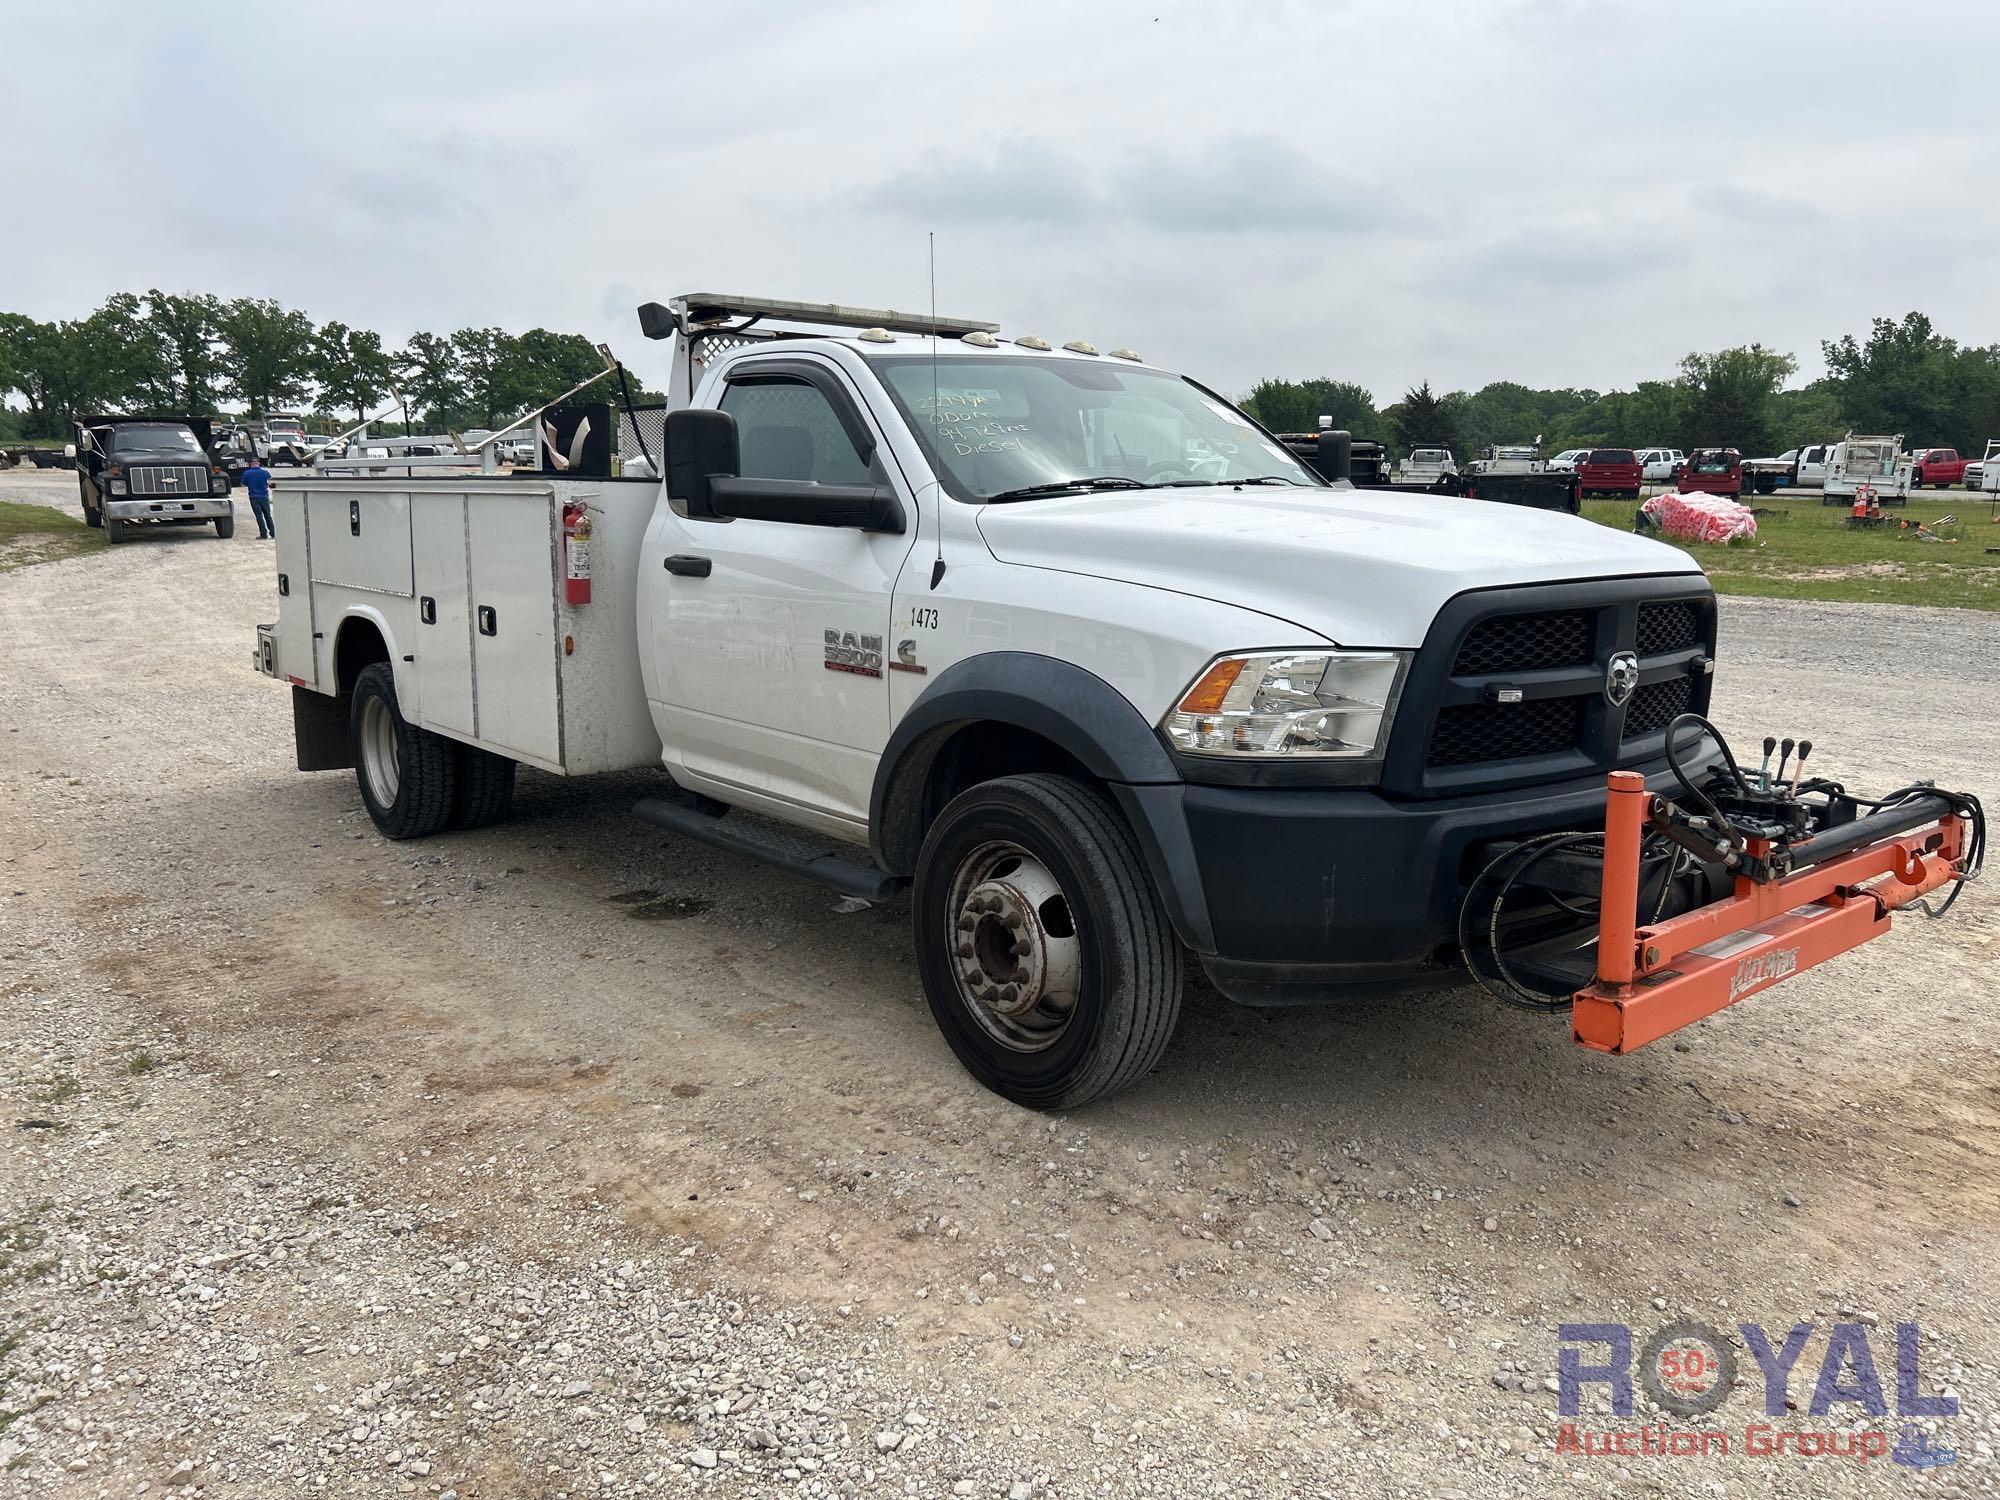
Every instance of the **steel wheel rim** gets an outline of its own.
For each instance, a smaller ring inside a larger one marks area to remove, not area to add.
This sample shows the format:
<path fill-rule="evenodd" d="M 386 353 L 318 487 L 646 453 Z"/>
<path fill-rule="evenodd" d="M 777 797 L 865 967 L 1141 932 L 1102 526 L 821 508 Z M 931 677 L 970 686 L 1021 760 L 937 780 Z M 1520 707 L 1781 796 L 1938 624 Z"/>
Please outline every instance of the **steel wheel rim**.
<path fill-rule="evenodd" d="M 386 701 L 379 697 L 370 697 L 364 705 L 360 741 L 363 767 L 377 802 L 385 808 L 395 804 L 400 784 L 399 745 L 393 718 Z"/>
<path fill-rule="evenodd" d="M 949 961 L 961 1006 L 993 1041 L 1015 1053 L 1039 1053 L 1063 1039 L 1076 1015 L 1082 987 L 1083 955 L 1071 900 L 1047 864 L 1016 842 L 997 840 L 980 845 L 961 861 L 953 880 L 947 906 Z"/>

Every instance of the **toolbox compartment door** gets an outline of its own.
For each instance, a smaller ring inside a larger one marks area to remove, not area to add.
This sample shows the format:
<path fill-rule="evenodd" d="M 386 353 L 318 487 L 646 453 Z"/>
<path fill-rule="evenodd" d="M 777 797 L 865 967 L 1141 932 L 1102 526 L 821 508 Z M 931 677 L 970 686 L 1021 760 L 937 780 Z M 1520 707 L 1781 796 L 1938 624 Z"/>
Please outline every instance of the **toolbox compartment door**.
<path fill-rule="evenodd" d="M 309 544 L 304 497 L 297 492 L 274 491 L 272 504 L 275 537 L 278 632 L 275 675 L 310 688 L 317 688 L 317 653 L 315 649 L 313 591 L 310 578 Z"/>
<path fill-rule="evenodd" d="M 330 483 L 307 490 L 306 506 L 311 545 L 312 581 L 408 598 L 412 591 L 410 495 Z"/>
<path fill-rule="evenodd" d="M 557 524 L 554 504 L 547 491 L 518 495 L 473 492 L 467 495 L 465 533 L 470 575 L 472 675 L 478 740 L 556 769 L 563 763 L 557 629 Z"/>
<path fill-rule="evenodd" d="M 462 493 L 413 493 L 410 513 L 414 587 L 418 605 L 412 641 L 420 721 L 428 728 L 471 738 L 476 732 L 471 600 L 467 528 L 467 497 Z"/>

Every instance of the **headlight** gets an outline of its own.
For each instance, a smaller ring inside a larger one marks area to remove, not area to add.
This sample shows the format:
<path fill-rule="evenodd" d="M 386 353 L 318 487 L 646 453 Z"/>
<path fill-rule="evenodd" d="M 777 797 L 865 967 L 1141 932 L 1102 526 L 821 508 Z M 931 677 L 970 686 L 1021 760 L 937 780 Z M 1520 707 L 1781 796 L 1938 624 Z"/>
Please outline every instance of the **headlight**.
<path fill-rule="evenodd" d="M 222 473 L 214 473 L 211 477 L 211 495 L 227 495 L 229 486 L 227 476 Z"/>
<path fill-rule="evenodd" d="M 127 482 L 123 479 L 115 478 L 110 480 L 108 485 L 109 493 L 116 495 L 125 495 L 127 491 Z"/>
<path fill-rule="evenodd" d="M 1383 753 L 1406 653 L 1389 651 L 1339 652 L 1303 650 L 1222 656 L 1202 672 L 1160 724 L 1175 749 L 1194 754 L 1265 759 L 1372 759 Z"/>

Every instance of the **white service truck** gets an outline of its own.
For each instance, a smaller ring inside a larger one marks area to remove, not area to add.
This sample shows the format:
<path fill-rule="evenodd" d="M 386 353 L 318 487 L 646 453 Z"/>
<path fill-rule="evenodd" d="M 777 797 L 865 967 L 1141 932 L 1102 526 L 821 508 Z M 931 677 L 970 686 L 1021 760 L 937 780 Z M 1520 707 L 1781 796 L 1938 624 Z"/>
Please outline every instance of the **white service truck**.
<path fill-rule="evenodd" d="M 1822 502 L 1826 505 L 1848 505 L 1864 487 L 1882 504 L 1905 505 L 1912 487 L 1912 466 L 1903 449 L 1903 435 L 1862 435 L 1850 433 L 1829 452 L 1822 488 Z"/>
<path fill-rule="evenodd" d="M 922 983 L 942 1034 L 979 1082 L 1029 1107 L 1071 1107 L 1127 1087 L 1158 1062 L 1176 1022 L 1189 952 L 1232 1000 L 1279 1005 L 1464 978 L 1456 925 L 1468 883 L 1494 847 L 1556 830 L 1603 826 L 1606 773 L 1633 768 L 1666 789 L 1665 727 L 1709 702 L 1717 623 L 1711 586 L 1686 552 L 1570 516 L 1329 484 L 1213 391 L 1123 351 L 996 336 L 991 323 L 698 294 L 640 309 L 647 334 L 676 340 L 661 480 L 533 473 L 401 478 L 311 476 L 275 490 L 278 621 L 258 629 L 257 666 L 292 686 L 299 768 L 357 767 L 362 801 L 383 833 L 401 839 L 487 823 L 505 814 L 517 764 L 569 776 L 647 766 L 665 773 L 639 817 L 875 900 L 908 886 Z"/>

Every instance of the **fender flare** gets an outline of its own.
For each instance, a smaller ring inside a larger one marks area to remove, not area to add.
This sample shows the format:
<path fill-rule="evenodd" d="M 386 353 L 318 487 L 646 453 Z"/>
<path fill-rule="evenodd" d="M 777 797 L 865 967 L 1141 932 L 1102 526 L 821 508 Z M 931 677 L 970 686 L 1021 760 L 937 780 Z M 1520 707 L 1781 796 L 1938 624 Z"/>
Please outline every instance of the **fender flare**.
<path fill-rule="evenodd" d="M 1033 733 L 1068 753 L 1113 796 L 1138 839 L 1156 889 L 1178 934 L 1198 952 L 1213 952 L 1214 939 L 1199 871 L 1181 806 L 1183 779 L 1175 762 L 1146 719 L 1117 689 L 1079 665 L 1036 653 L 998 650 L 966 658 L 947 668 L 920 695 L 895 726 L 879 760 L 870 799 L 869 840 L 878 865 L 895 875 L 912 873 L 925 831 L 925 794 L 938 753 L 957 731 L 980 722 L 1003 724 Z"/>
<path fill-rule="evenodd" d="M 343 697 L 352 692 L 353 682 L 340 682 L 338 675 L 339 649 L 342 638 L 352 623 L 359 620 L 372 626 L 383 642 L 395 681 L 399 707 L 408 701 L 421 712 L 421 705 L 409 690 L 414 687 L 407 664 L 398 653 L 394 628 L 380 609 L 369 604 L 351 604 L 344 607 L 329 639 L 324 677 L 335 697 Z"/>

